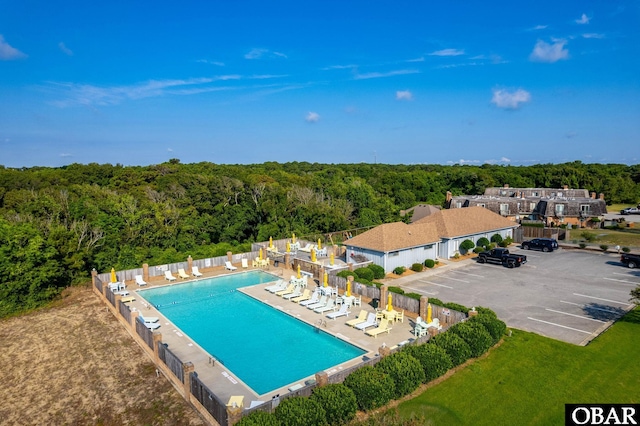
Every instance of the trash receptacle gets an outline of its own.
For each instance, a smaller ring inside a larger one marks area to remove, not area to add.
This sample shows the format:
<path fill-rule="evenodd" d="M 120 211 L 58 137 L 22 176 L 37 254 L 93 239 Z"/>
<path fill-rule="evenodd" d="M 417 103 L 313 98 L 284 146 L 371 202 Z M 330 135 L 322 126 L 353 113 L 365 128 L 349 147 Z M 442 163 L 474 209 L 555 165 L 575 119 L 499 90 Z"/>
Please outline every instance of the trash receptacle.
<path fill-rule="evenodd" d="M 274 260 L 274 266 L 277 267 L 278 267 L 279 263 L 279 260 Z"/>
<path fill-rule="evenodd" d="M 377 309 L 379 305 L 379 299 L 375 298 L 373 300 L 372 298 L 371 304 L 374 309 Z"/>

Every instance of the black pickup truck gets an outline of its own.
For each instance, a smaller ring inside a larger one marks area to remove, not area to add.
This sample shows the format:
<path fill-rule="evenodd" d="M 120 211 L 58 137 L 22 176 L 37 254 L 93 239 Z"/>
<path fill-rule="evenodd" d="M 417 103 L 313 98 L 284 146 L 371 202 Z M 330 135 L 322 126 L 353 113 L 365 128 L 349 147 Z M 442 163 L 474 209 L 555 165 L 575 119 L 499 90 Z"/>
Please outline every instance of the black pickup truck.
<path fill-rule="evenodd" d="M 620 259 L 623 264 L 630 268 L 635 268 L 639 266 L 640 266 L 640 255 L 638 254 L 624 253 L 622 254 L 621 255 L 621 259 Z"/>
<path fill-rule="evenodd" d="M 527 257 L 524 255 L 514 254 L 510 254 L 508 249 L 504 248 L 496 248 L 489 251 L 481 252 L 478 255 L 478 263 L 484 263 L 489 262 L 500 263 L 504 266 L 511 268 L 515 267 L 519 267 L 523 264 L 527 262 Z"/>

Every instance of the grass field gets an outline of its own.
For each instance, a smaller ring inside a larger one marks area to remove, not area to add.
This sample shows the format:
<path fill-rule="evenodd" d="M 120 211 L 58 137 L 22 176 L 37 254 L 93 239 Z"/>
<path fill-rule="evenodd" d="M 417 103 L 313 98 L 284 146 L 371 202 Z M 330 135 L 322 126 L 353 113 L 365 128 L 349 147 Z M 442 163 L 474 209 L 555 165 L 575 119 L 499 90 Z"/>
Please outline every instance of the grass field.
<path fill-rule="evenodd" d="M 476 361 L 440 384 L 430 388 L 418 397 L 400 404 L 399 411 L 405 419 L 413 415 L 423 416 L 431 425 L 564 425 L 564 403 L 640 403 L 640 307 L 615 324 L 608 330 L 585 347 L 576 346 L 547 338 L 531 333 L 514 330 L 512 337 L 505 337 L 505 341 L 487 357 Z"/>

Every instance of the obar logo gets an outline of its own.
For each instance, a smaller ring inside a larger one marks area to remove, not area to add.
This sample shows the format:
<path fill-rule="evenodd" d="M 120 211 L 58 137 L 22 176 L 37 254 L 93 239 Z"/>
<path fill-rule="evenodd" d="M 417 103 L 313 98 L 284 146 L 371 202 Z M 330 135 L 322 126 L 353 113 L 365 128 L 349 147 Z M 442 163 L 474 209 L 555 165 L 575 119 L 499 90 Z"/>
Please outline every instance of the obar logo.
<path fill-rule="evenodd" d="M 640 420 L 640 404 L 565 404 L 565 425 L 571 426 L 580 425 L 638 425 Z"/>

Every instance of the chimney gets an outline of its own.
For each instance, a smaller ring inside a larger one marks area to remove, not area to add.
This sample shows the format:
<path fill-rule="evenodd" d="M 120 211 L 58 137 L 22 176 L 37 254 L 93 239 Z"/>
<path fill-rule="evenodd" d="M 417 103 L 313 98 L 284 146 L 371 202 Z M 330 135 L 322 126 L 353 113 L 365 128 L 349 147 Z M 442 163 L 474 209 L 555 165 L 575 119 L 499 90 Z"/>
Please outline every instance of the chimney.
<path fill-rule="evenodd" d="M 504 188 L 509 188 L 509 184 L 504 184 Z"/>
<path fill-rule="evenodd" d="M 596 198 L 596 194 L 595 192 L 591 192 L 591 198 L 594 199 Z"/>
<path fill-rule="evenodd" d="M 599 195 L 599 199 L 601 200 L 605 200 L 604 195 L 604 193 L 600 193 Z"/>

